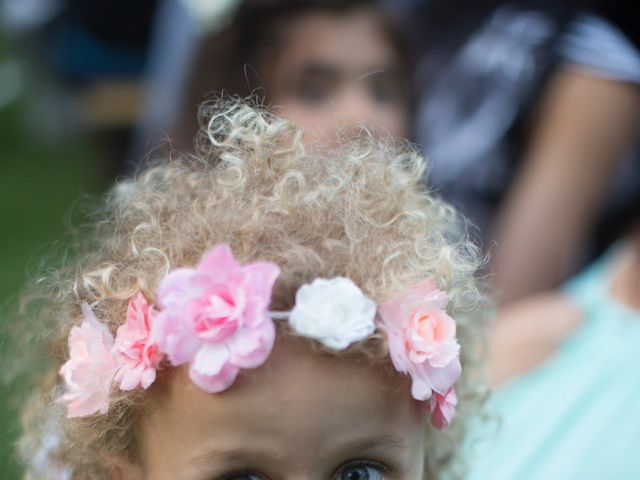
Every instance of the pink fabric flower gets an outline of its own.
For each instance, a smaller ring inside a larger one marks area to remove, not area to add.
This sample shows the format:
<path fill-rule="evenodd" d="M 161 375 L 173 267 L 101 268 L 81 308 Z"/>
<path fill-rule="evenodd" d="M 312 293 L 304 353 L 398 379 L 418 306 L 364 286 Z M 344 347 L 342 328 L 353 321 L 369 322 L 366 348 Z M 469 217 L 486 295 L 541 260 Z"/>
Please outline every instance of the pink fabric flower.
<path fill-rule="evenodd" d="M 444 395 L 457 380 L 461 372 L 459 357 L 459 345 L 456 339 L 456 323 L 445 311 L 448 299 L 445 293 L 439 290 L 430 278 L 412 288 L 405 294 L 379 306 L 381 328 L 387 332 L 391 359 L 396 369 L 402 373 L 409 373 L 412 378 L 412 396 L 419 400 L 429 400 L 433 391 Z"/>
<path fill-rule="evenodd" d="M 271 299 L 271 290 L 280 270 L 277 265 L 267 262 L 256 262 L 242 266 L 234 258 L 228 245 L 219 245 L 205 255 L 196 269 L 183 268 L 171 272 L 160 284 L 157 297 L 161 313 L 156 316 L 152 325 L 152 338 L 167 355 L 173 365 L 190 364 L 190 378 L 203 390 L 213 393 L 223 391 L 232 384 L 241 368 L 254 368 L 264 363 L 272 349 L 275 337 L 275 327 L 268 311 Z"/>
<path fill-rule="evenodd" d="M 103 414 L 107 412 L 109 405 L 109 396 L 112 382 L 118 365 L 110 353 L 114 342 L 109 329 L 97 319 L 88 304 L 83 303 L 82 308 L 84 319 L 80 326 L 74 326 L 71 330 L 69 338 L 70 357 L 68 361 L 61 367 L 60 372 L 66 384 L 67 392 L 59 398 L 60 403 L 67 404 L 67 417 L 81 417 L 99 413 Z"/>
<path fill-rule="evenodd" d="M 448 426 L 451 422 L 455 414 L 455 408 L 457 404 L 457 397 L 454 389 L 450 388 L 444 395 L 434 392 L 429 401 L 429 408 L 431 416 L 431 424 L 437 429 L 442 429 Z"/>
<path fill-rule="evenodd" d="M 126 323 L 118 328 L 114 346 L 112 353 L 118 364 L 118 370 L 114 378 L 119 384 L 121 389 L 128 391 L 140 387 L 146 389 L 156 380 L 156 372 L 164 356 L 160 351 L 156 344 L 152 342 L 150 326 L 157 313 L 153 306 L 149 305 L 143 294 L 139 293 L 130 299 L 127 310 Z"/>

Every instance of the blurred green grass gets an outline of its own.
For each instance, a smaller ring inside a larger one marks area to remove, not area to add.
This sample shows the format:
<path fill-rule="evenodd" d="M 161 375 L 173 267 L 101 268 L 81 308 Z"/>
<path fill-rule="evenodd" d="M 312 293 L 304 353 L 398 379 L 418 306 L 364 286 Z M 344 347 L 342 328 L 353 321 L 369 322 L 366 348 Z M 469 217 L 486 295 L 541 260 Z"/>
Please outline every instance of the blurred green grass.
<path fill-rule="evenodd" d="M 26 284 L 35 277 L 38 258 L 48 253 L 55 241 L 61 238 L 67 229 L 67 221 L 74 205 L 88 194 L 95 194 L 104 188 L 104 181 L 99 180 L 99 169 L 97 154 L 85 139 L 70 137 L 56 140 L 39 138 L 36 127 L 27 120 L 25 113 L 33 100 L 28 85 L 20 97 L 10 104 L 0 108 L 0 263 L 1 267 L 0 284 L 0 304 L 4 305 L 16 299 Z M 8 480 L 21 478 L 21 470 L 15 458 L 13 445 L 19 433 L 19 415 L 12 400 L 12 392 L 3 383 L 0 387 L 0 478 Z M 4 347 L 12 339 L 3 337 L 0 342 L 0 359 L 5 356 Z M 6 44 L 0 50 L 0 62 L 7 53 Z"/>

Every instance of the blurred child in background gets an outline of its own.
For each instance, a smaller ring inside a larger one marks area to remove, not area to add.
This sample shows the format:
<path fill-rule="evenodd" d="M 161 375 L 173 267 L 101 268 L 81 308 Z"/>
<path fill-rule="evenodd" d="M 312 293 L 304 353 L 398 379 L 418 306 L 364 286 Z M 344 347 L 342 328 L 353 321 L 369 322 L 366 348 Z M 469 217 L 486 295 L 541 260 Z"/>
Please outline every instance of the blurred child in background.
<path fill-rule="evenodd" d="M 399 138 L 408 137 L 410 117 L 408 84 L 409 62 L 404 44 L 388 17 L 373 0 L 250 1 L 243 3 L 230 26 L 226 30 L 203 40 L 194 64 L 185 99 L 183 120 L 177 125 L 178 142 L 188 146 L 196 132 L 195 116 L 196 106 L 208 93 L 221 91 L 242 96 L 253 93 L 263 96 L 269 108 L 294 122 L 308 134 L 318 138 L 332 137 L 337 131 L 365 125 L 383 135 Z"/>

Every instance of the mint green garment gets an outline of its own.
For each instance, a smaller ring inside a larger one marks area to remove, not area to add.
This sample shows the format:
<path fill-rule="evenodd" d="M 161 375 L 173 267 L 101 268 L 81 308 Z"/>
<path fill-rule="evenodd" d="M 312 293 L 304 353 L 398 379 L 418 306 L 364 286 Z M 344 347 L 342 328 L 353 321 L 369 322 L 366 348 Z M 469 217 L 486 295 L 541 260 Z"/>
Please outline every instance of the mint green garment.
<path fill-rule="evenodd" d="M 475 429 L 473 436 L 483 438 L 472 446 L 468 480 L 640 480 L 640 312 L 619 303 L 610 296 L 611 269 L 617 257 L 618 247 L 566 285 L 566 293 L 583 307 L 585 315 L 584 322 L 550 359 L 539 366 L 495 391 L 488 403 L 489 414 L 496 417 Z"/>

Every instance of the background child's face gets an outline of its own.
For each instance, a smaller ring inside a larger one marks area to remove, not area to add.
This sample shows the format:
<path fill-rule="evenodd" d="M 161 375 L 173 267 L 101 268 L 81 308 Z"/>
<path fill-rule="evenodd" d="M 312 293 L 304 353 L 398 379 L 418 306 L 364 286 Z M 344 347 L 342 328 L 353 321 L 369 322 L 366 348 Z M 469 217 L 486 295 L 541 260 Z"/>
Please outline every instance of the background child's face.
<path fill-rule="evenodd" d="M 207 394 L 193 384 L 184 368 L 174 369 L 165 391 L 152 398 L 140 428 L 140 466 L 124 474 L 124 478 L 147 478 L 157 480 L 267 479 L 288 480 L 342 480 L 421 479 L 423 470 L 423 451 L 426 416 L 420 404 L 412 400 L 407 380 L 373 366 L 365 360 L 347 359 L 315 353 L 306 346 L 286 340 L 278 343 L 266 364 L 254 371 L 245 371 L 230 389 L 220 394 Z"/>
<path fill-rule="evenodd" d="M 287 117 L 313 136 L 322 138 L 335 132 L 336 127 L 354 127 L 364 125 L 399 138 L 408 136 L 408 97 L 399 55 L 373 9 L 361 8 L 343 14 L 317 11 L 302 14 L 281 27 L 280 45 L 274 59 L 265 58 L 262 63 L 269 65 L 266 82 L 271 102 L 277 114 Z"/>

